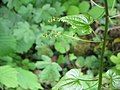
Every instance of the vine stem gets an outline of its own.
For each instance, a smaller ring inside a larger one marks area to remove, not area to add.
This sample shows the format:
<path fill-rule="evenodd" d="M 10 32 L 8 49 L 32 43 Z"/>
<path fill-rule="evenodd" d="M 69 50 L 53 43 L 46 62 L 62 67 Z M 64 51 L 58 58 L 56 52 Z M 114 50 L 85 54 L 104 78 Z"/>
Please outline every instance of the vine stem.
<path fill-rule="evenodd" d="M 109 22 L 109 15 L 108 8 L 108 4 L 107 0 L 104 0 L 105 4 L 105 29 L 103 38 L 103 42 L 101 54 L 100 61 L 99 74 L 99 79 L 98 90 L 102 90 L 102 80 L 103 66 L 104 54 L 106 45 L 107 37 L 108 28 Z"/>

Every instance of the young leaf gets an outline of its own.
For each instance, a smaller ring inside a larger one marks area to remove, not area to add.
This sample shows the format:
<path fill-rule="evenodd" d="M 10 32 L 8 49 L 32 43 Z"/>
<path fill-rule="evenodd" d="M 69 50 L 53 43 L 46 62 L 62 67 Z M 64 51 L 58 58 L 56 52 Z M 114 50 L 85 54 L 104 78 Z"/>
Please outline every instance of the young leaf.
<path fill-rule="evenodd" d="M 18 86 L 17 76 L 17 72 L 16 69 L 13 68 L 9 66 L 0 66 L 0 83 L 3 84 L 9 88 L 9 87 L 14 88 Z"/>
<path fill-rule="evenodd" d="M 69 57 L 72 62 L 74 60 L 78 58 L 73 54 L 69 54 Z"/>

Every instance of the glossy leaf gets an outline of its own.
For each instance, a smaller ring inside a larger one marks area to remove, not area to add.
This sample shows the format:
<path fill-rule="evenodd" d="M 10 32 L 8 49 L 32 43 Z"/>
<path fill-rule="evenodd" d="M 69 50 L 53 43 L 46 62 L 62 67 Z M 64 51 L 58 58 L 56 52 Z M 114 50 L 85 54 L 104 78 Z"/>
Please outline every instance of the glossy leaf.
<path fill-rule="evenodd" d="M 82 35 L 86 35 L 91 33 L 92 31 L 91 27 L 90 26 L 90 25 L 93 21 L 92 17 L 88 16 L 90 15 L 85 15 L 81 14 L 79 15 L 75 15 L 67 16 L 60 18 L 60 21 L 65 22 L 71 25 L 73 29 L 78 30 L 79 30 L 81 36 Z"/>
<path fill-rule="evenodd" d="M 112 82 L 109 83 L 113 85 L 112 86 L 111 88 L 115 89 L 115 90 L 120 88 L 119 83 L 120 85 L 120 75 L 114 70 L 111 69 L 107 71 L 106 74 L 107 78 Z"/>
<path fill-rule="evenodd" d="M 72 69 L 66 73 L 65 76 L 63 76 L 61 80 L 51 89 L 54 90 L 82 90 L 90 88 L 89 89 L 89 90 L 93 90 L 93 88 L 96 88 L 97 84 L 97 81 L 92 80 L 94 81 L 88 81 L 91 80 L 91 76 L 86 76 L 88 75 L 84 76 L 83 73 L 78 69 Z M 91 87 L 92 85 L 93 87 Z"/>

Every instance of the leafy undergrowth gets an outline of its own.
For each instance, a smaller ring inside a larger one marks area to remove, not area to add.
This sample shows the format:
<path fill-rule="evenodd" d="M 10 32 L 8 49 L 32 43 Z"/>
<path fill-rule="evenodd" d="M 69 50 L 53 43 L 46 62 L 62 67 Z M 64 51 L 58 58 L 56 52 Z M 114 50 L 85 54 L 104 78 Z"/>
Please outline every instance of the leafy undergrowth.
<path fill-rule="evenodd" d="M 2 0 L 0 3 L 0 89 L 3 90 L 97 90 L 98 84 L 98 71 L 100 63 L 100 57 L 102 45 L 104 28 L 105 26 L 105 19 L 104 0 L 71 0 Z M 120 90 L 120 52 L 120 23 L 119 19 L 120 5 L 120 0 L 108 0 L 109 12 L 109 20 L 110 20 L 107 40 L 107 44 L 105 49 L 104 60 L 104 64 L 102 88 L 104 90 Z"/>

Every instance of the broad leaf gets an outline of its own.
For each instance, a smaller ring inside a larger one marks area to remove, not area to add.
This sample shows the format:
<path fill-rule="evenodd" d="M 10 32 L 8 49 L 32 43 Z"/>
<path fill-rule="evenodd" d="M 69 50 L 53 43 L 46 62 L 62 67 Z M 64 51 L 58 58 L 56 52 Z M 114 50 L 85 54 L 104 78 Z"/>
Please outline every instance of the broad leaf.
<path fill-rule="evenodd" d="M 16 69 L 13 68 L 9 66 L 0 66 L 0 83 L 4 84 L 5 86 L 14 88 L 18 86 L 17 76 L 17 72 Z"/>
<path fill-rule="evenodd" d="M 57 63 L 53 62 L 50 61 L 52 60 L 48 57 L 43 55 L 42 58 L 44 61 L 39 61 L 36 63 L 36 67 L 39 69 L 43 69 L 41 73 L 39 75 L 41 83 L 42 82 L 46 82 L 50 83 L 51 82 L 52 83 L 59 80 L 60 76 L 59 70 L 60 72 L 62 69 Z"/>
<path fill-rule="evenodd" d="M 108 80 L 110 81 L 109 84 L 113 84 L 111 86 L 112 90 L 114 87 L 114 90 L 116 90 L 120 89 L 120 76 L 117 72 L 116 70 L 112 69 L 111 69 L 107 71 L 106 74 Z"/>
<path fill-rule="evenodd" d="M 61 53 L 65 53 L 70 49 L 70 45 L 68 43 L 64 42 L 56 42 L 55 45 L 55 49 Z"/>
<path fill-rule="evenodd" d="M 118 64 L 120 64 L 120 53 L 118 53 L 117 56 L 113 55 L 110 57 L 110 59 L 113 63 Z"/>
<path fill-rule="evenodd" d="M 93 6 L 95 7 L 91 7 L 93 8 L 88 12 L 90 16 L 91 15 L 94 19 L 100 19 L 104 14 L 104 8 L 101 8 L 97 6 Z"/>
<path fill-rule="evenodd" d="M 90 15 L 85 15 L 81 14 L 79 15 L 75 15 L 67 16 L 60 18 L 60 21 L 65 22 L 71 25 L 73 29 L 74 29 L 80 32 L 80 35 L 86 35 L 91 33 L 92 31 L 91 27 L 90 26 L 90 25 L 93 21 L 92 17 L 88 16 Z"/>
<path fill-rule="evenodd" d="M 71 6 L 68 8 L 67 15 L 74 15 L 79 14 L 79 8 L 76 6 Z"/>
<path fill-rule="evenodd" d="M 52 63 L 48 65 L 47 65 L 45 69 L 40 73 L 39 78 L 40 76 L 40 81 L 43 82 L 49 82 L 50 83 L 51 82 L 52 83 L 59 80 L 60 76 L 61 76 L 59 72 L 60 70 L 61 72 L 61 67 L 56 63 Z"/>
<path fill-rule="evenodd" d="M 37 76 L 31 72 L 23 69 L 22 68 L 18 68 L 16 69 L 18 73 L 18 77 L 17 75 L 18 79 L 18 82 L 21 88 L 22 86 L 23 89 L 27 89 L 28 90 L 28 89 L 32 90 L 39 89 L 43 89 L 41 85 L 38 83 Z"/>
<path fill-rule="evenodd" d="M 1 17 L 0 19 L 0 56 L 7 55 L 15 51 L 16 47 L 16 41 L 12 34 L 11 33 L 11 32 L 8 26 L 7 26 L 9 22 L 10 21 L 5 20 L 3 21 Z"/>
<path fill-rule="evenodd" d="M 84 89 L 95 90 L 93 89 L 97 88 L 97 81 L 96 80 L 92 80 L 92 77 L 94 76 L 83 75 L 81 71 L 78 69 L 71 69 L 71 70 L 67 72 L 63 78 L 51 89 L 54 90 L 86 90 Z"/>
<path fill-rule="evenodd" d="M 89 2 L 85 1 L 82 1 L 79 5 L 80 13 L 85 13 L 89 10 L 90 6 Z"/>
<path fill-rule="evenodd" d="M 14 27 L 14 33 L 13 33 L 17 41 L 17 52 L 21 53 L 26 52 L 30 49 L 34 42 L 35 38 L 35 36 L 33 32 L 30 28 L 30 27 L 29 23 L 25 22 L 18 22 L 16 25 L 15 29 Z"/>

